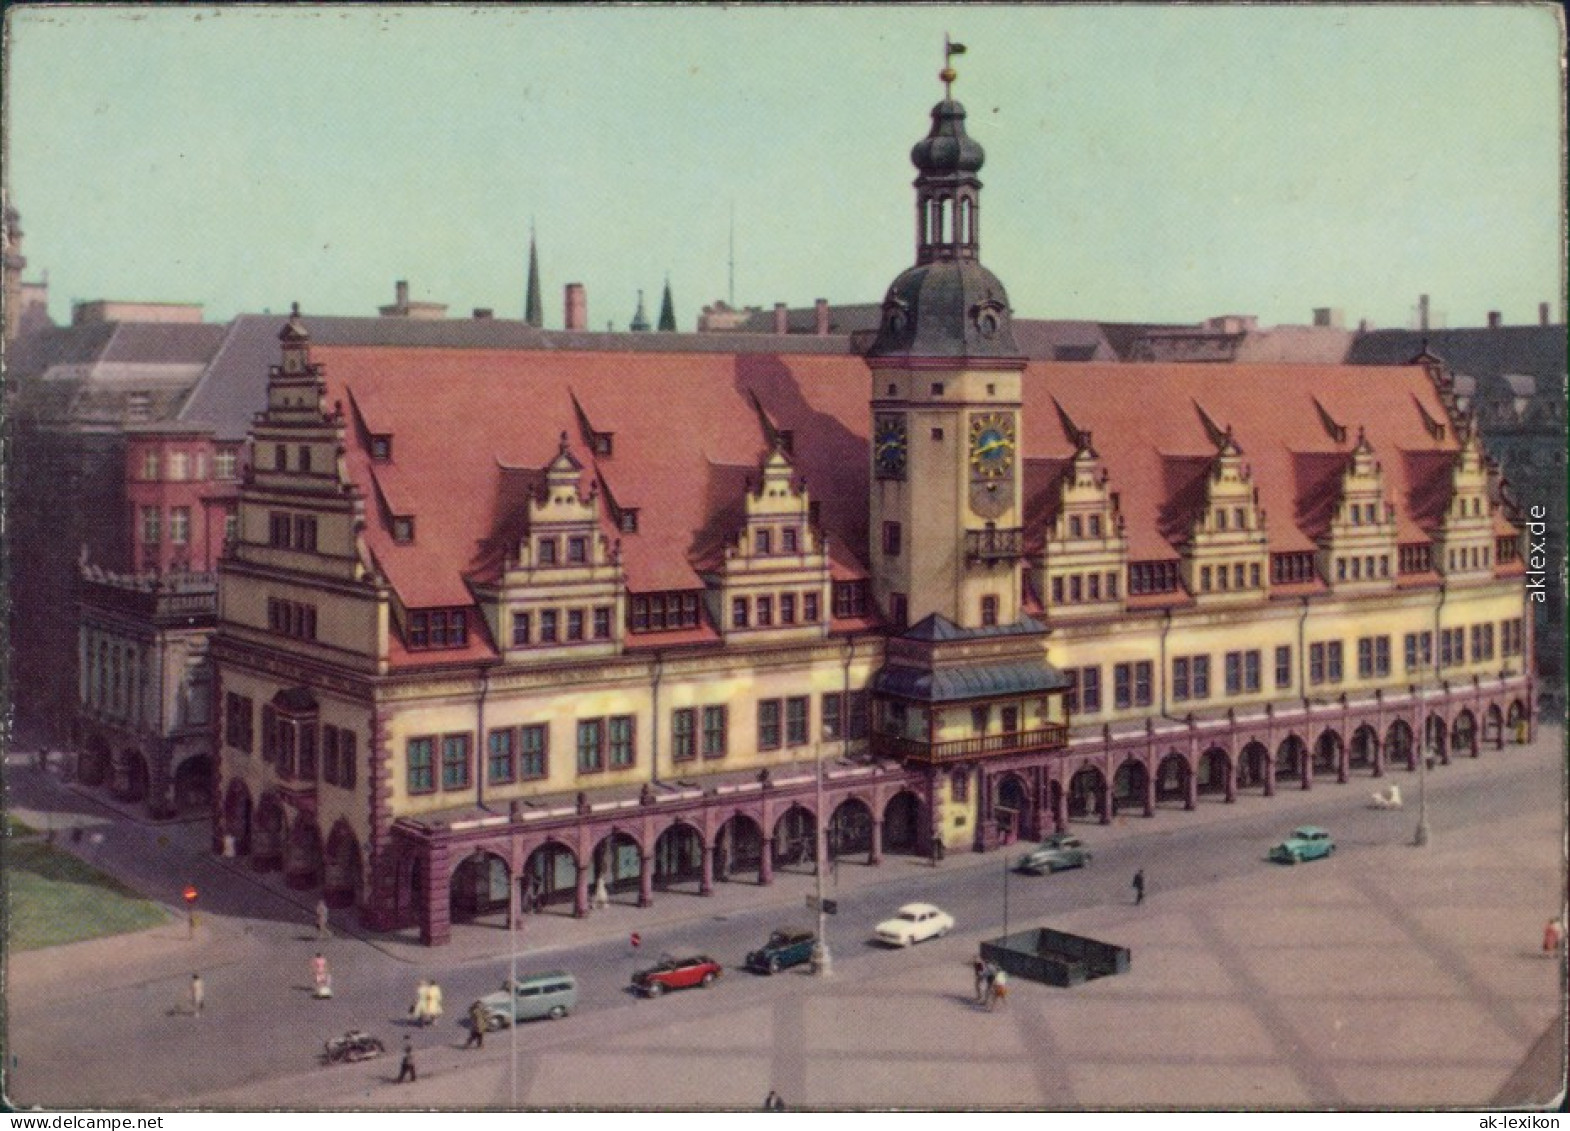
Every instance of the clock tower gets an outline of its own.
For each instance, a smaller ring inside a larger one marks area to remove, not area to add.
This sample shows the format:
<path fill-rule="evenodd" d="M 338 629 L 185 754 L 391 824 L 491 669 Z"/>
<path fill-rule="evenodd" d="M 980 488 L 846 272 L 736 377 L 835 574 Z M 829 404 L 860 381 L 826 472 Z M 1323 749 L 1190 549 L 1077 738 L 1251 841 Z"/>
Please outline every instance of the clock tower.
<path fill-rule="evenodd" d="M 931 109 L 931 130 L 911 151 L 915 169 L 916 262 L 893 281 L 883 302 L 879 332 L 866 357 L 871 373 L 871 449 L 870 548 L 876 598 L 884 615 L 899 629 L 936 613 L 964 630 L 1010 624 L 1020 616 L 1023 499 L 1020 439 L 1021 375 L 1026 363 L 1013 339 L 1010 308 L 1004 286 L 979 260 L 981 146 L 966 134 L 964 107 L 949 96 L 956 74 L 947 64 L 941 73 L 946 97 Z"/>

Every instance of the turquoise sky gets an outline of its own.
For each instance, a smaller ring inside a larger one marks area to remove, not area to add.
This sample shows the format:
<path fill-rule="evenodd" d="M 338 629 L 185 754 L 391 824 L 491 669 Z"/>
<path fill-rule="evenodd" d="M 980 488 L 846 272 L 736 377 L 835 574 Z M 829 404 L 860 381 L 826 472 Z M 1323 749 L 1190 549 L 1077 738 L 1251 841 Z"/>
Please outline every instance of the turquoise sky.
<path fill-rule="evenodd" d="M 210 320 L 300 301 L 308 313 L 371 314 L 406 277 L 414 297 L 521 317 L 530 220 L 537 226 L 548 325 L 561 325 L 563 284 L 587 285 L 591 326 L 625 328 L 642 287 L 652 318 L 668 272 L 683 329 L 705 303 L 726 296 L 729 219 L 735 209 L 735 297 L 744 304 L 874 301 L 913 256 L 909 148 L 927 129 L 945 30 L 968 45 L 955 90 L 985 151 L 981 250 L 1022 316 L 1189 321 L 1220 313 L 1256 313 L 1265 323 L 1306 322 L 1317 305 L 1384 326 L 1409 326 L 1421 292 L 1448 326 L 1477 325 L 1495 308 L 1511 323 L 1535 321 L 1541 300 L 1563 313 L 1558 6 L 1478 6 L 593 8 L 218 8 L 12 7 L 8 13 L 6 193 L 22 215 L 30 278 L 47 270 L 57 321 L 75 298 L 204 302 Z"/>

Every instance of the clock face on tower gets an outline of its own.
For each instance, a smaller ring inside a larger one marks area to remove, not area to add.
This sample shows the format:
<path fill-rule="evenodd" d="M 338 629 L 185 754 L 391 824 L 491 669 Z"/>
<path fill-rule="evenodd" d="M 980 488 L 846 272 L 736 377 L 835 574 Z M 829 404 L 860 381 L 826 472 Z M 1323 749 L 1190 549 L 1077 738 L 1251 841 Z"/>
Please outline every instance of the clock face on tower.
<path fill-rule="evenodd" d="M 906 422 L 902 415 L 878 415 L 875 419 L 873 441 L 873 457 L 876 474 L 881 478 L 903 478 L 905 474 L 908 444 Z"/>
<path fill-rule="evenodd" d="M 970 460 L 973 477 L 983 480 L 998 480 L 1008 475 L 1013 467 L 1016 440 L 1014 422 L 1010 415 L 1002 413 L 985 413 L 972 416 L 970 423 Z"/>

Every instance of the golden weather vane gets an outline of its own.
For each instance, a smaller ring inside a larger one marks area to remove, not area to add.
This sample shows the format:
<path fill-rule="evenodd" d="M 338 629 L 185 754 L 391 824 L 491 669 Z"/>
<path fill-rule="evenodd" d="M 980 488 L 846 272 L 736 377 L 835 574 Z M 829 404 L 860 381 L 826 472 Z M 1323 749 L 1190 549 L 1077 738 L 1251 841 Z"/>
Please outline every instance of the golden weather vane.
<path fill-rule="evenodd" d="M 967 49 L 964 44 L 951 41 L 946 33 L 944 46 L 945 64 L 939 78 L 945 83 L 945 100 L 951 99 L 951 86 L 957 77 L 957 73 L 952 66 L 951 62 L 952 56 L 965 53 Z"/>

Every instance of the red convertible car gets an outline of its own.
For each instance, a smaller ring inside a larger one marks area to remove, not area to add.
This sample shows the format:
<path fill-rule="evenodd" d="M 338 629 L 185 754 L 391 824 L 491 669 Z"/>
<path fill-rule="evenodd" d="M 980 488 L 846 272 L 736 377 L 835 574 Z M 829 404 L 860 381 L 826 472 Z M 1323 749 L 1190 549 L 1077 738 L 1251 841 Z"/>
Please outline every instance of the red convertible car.
<path fill-rule="evenodd" d="M 633 987 L 646 996 L 656 997 L 668 990 L 711 985 L 723 972 L 721 965 L 705 954 L 679 958 L 665 955 L 653 967 L 635 973 L 632 980 Z"/>

